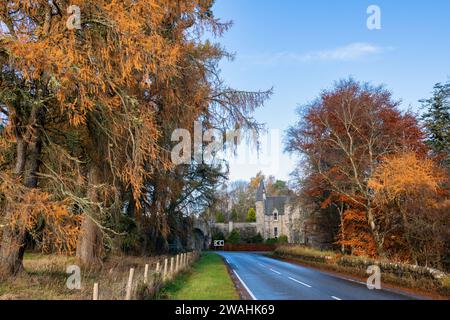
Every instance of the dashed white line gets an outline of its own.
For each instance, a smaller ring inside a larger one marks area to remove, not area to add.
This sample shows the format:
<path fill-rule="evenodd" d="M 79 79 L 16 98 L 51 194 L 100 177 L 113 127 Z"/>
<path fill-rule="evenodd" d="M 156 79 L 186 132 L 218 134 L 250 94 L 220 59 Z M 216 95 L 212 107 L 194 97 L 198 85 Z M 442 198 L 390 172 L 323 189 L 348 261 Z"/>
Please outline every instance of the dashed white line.
<path fill-rule="evenodd" d="M 313 287 L 305 283 L 291 277 L 289 277 L 289 279 L 306 287 L 311 288 Z"/>
<path fill-rule="evenodd" d="M 260 266 L 266 268 L 266 266 L 260 263 L 257 264 Z"/>
<path fill-rule="evenodd" d="M 258 300 L 251 291 L 245 283 L 234 269 L 233 271 L 234 273 L 239 280 L 245 288 L 252 298 L 254 300 Z"/>
<path fill-rule="evenodd" d="M 333 298 L 335 300 L 341 301 L 342 299 L 339 298 L 335 296 L 330 297 Z"/>
<path fill-rule="evenodd" d="M 273 269 L 271 269 L 269 270 L 279 275 L 281 275 L 281 273 Z"/>

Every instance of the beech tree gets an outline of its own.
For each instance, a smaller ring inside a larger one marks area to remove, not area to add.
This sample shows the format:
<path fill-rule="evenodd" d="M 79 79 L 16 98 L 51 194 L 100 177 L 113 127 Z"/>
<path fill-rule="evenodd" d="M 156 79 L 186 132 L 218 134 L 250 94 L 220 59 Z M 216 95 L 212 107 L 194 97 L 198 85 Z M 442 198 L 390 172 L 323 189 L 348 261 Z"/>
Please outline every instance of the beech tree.
<path fill-rule="evenodd" d="M 384 255 L 384 239 L 381 233 L 379 222 L 374 214 L 372 189 L 368 186 L 369 178 L 383 158 L 400 150 L 411 150 L 423 153 L 427 151 L 422 142 L 423 135 L 415 117 L 409 113 L 401 113 L 398 109 L 399 102 L 393 101 L 390 92 L 380 87 L 375 87 L 349 79 L 338 83 L 333 89 L 324 91 L 318 99 L 301 111 L 304 116 L 300 122 L 289 130 L 287 150 L 301 155 L 305 158 L 313 176 L 319 180 L 325 192 L 325 199 L 330 196 L 337 196 L 346 203 L 347 209 L 352 208 L 362 211 L 379 255 Z"/>
<path fill-rule="evenodd" d="M 450 236 L 447 224 L 450 219 L 450 203 L 447 190 L 444 183 L 448 183 L 448 176 L 445 171 L 437 166 L 432 159 L 419 158 L 414 152 L 389 156 L 375 171 L 369 181 L 369 187 L 375 191 L 374 202 L 375 214 L 378 218 L 385 240 L 385 246 L 389 251 L 391 257 L 421 265 L 442 268 L 442 262 L 447 252 Z"/>

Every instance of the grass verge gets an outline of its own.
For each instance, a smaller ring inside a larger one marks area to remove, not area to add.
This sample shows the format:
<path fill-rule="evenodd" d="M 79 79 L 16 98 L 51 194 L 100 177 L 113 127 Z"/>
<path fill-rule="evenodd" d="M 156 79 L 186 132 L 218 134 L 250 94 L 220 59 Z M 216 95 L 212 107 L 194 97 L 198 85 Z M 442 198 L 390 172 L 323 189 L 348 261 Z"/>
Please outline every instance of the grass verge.
<path fill-rule="evenodd" d="M 190 271 L 179 276 L 165 286 L 160 293 L 159 298 L 169 300 L 239 300 L 239 295 L 230 277 L 227 269 L 222 259 L 219 255 L 211 253 L 206 253 L 201 258 L 193 267 Z"/>
<path fill-rule="evenodd" d="M 76 265 L 77 261 L 72 257 L 27 253 L 24 258 L 24 272 L 14 278 L 0 282 L 0 300 L 92 300 L 92 290 L 94 283 L 99 283 L 99 300 L 123 300 L 125 296 L 126 286 L 130 268 L 135 268 L 135 276 L 133 284 L 132 299 L 145 299 L 159 289 L 160 283 L 159 278 L 151 272 L 149 278 L 149 285 L 143 286 L 143 277 L 145 264 L 149 264 L 152 272 L 155 268 L 157 262 L 165 257 L 132 257 L 128 256 L 114 257 L 109 257 L 98 270 L 81 270 L 81 290 L 69 290 L 66 285 L 68 277 L 66 270 L 67 266 Z"/>

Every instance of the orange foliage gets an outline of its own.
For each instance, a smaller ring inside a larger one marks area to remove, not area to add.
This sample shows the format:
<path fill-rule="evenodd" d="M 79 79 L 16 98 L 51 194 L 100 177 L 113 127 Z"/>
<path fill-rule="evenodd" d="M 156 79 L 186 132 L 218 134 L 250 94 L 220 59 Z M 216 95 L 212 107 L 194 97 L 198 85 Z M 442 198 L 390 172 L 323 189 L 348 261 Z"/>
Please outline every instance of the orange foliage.
<path fill-rule="evenodd" d="M 445 172 L 439 170 L 433 160 L 428 158 L 424 159 L 420 159 L 415 153 L 406 153 L 388 158 L 379 166 L 369 181 L 369 186 L 377 193 L 377 203 L 387 203 L 394 200 L 401 195 L 407 195 L 411 196 L 425 191 L 432 193 L 437 194 L 446 178 Z"/>
<path fill-rule="evenodd" d="M 376 244 L 368 226 L 367 223 L 366 213 L 363 211 L 351 209 L 345 212 L 343 217 L 343 221 L 344 239 L 340 239 L 339 244 L 352 248 L 351 249 L 352 254 L 360 256 L 377 257 L 377 249 Z"/>
<path fill-rule="evenodd" d="M 448 174 L 436 165 L 432 159 L 422 158 L 413 153 L 404 153 L 387 158 L 376 170 L 369 181 L 369 185 L 375 193 L 374 203 L 378 220 L 385 231 L 385 245 L 391 254 L 402 259 L 426 265 L 438 266 L 444 255 L 450 234 L 449 230 L 446 226 L 450 220 L 450 200 L 448 200 Z"/>
<path fill-rule="evenodd" d="M 53 200 L 51 195 L 36 189 L 31 190 L 24 187 L 14 179 L 4 174 L 0 174 L 0 193 L 2 197 L 0 201 L 1 208 L 8 213 L 1 221 L 4 226 L 9 225 L 13 230 L 26 231 L 33 234 L 36 227 L 40 227 L 40 235 L 37 239 L 42 251 L 48 251 L 71 254 L 75 252 L 77 239 L 79 234 L 81 220 L 79 216 L 70 211 L 69 206 L 70 202 L 68 199 L 60 201 Z"/>

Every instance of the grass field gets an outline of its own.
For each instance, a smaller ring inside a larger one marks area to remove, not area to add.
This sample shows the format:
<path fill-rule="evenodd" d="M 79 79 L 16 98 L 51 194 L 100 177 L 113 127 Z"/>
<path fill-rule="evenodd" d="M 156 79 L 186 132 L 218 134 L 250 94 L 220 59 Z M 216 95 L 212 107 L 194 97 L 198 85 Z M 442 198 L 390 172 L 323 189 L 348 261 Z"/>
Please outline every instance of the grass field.
<path fill-rule="evenodd" d="M 233 283 L 228 273 L 228 271 L 222 259 L 218 254 L 206 253 L 202 257 L 194 266 L 191 271 L 182 275 L 166 286 L 161 293 L 161 299 L 176 300 L 239 300 L 239 296 Z"/>
<path fill-rule="evenodd" d="M 100 300 L 120 300 L 124 299 L 126 286 L 130 267 L 135 268 L 135 276 L 133 292 L 133 299 L 140 299 L 137 294 L 138 288 L 142 283 L 145 263 L 150 265 L 152 271 L 154 268 L 158 258 L 160 262 L 165 257 L 111 257 L 104 261 L 101 269 L 89 271 L 82 271 L 82 277 L 81 290 L 69 290 L 66 286 L 68 275 L 66 271 L 67 266 L 77 264 L 76 258 L 54 255 L 48 255 L 29 253 L 25 255 L 24 262 L 25 272 L 13 279 L 6 281 L 0 281 L 0 300 L 92 300 L 92 289 L 95 281 L 100 285 Z"/>

